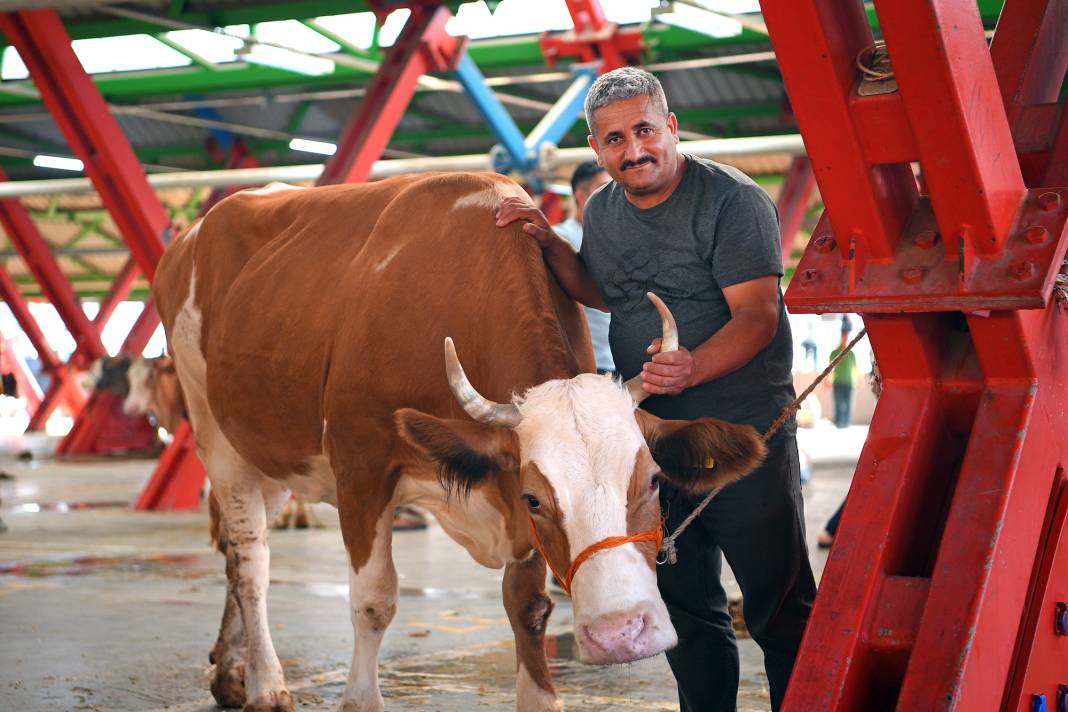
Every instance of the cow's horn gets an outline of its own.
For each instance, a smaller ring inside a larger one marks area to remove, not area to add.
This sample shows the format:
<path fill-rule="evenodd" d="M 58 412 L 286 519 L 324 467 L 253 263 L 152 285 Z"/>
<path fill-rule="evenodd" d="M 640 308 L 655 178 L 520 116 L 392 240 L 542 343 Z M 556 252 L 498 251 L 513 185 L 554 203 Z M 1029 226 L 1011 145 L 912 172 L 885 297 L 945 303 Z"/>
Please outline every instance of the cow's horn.
<path fill-rule="evenodd" d="M 669 309 L 659 297 L 651 292 L 647 292 L 647 296 L 659 313 L 662 321 L 662 337 L 661 352 L 677 351 L 678 347 L 678 332 L 675 320 Z M 642 386 L 642 379 L 640 373 L 626 382 L 626 386 L 636 404 L 640 403 L 650 395 Z"/>
<path fill-rule="evenodd" d="M 484 398 L 470 383 L 460 363 L 451 337 L 445 337 L 445 351 L 446 369 L 450 388 L 463 409 L 474 419 L 480 422 L 497 426 L 514 427 L 519 424 L 521 418 L 518 408 L 513 404 L 501 404 Z"/>

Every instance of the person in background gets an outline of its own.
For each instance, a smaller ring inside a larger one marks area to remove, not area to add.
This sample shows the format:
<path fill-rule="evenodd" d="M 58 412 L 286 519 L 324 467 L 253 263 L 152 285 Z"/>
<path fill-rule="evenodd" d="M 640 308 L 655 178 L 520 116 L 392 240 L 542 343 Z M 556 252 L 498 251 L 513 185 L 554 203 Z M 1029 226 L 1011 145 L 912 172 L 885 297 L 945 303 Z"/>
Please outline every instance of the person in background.
<path fill-rule="evenodd" d="M 817 343 L 814 337 L 812 324 L 809 324 L 807 338 L 801 343 L 804 350 L 804 360 L 805 368 L 809 368 L 813 371 L 819 371 L 818 360 Z"/>
<path fill-rule="evenodd" d="M 835 368 L 833 374 L 834 423 L 837 428 L 846 428 L 850 423 L 852 411 L 854 383 L 858 371 L 854 354 L 850 351 Z M 848 315 L 843 315 L 842 320 L 840 342 L 838 347 L 831 351 L 829 361 L 833 361 L 847 346 L 852 327 Z"/>
<path fill-rule="evenodd" d="M 844 508 L 845 498 L 826 524 L 824 528 L 817 536 L 817 544 L 820 549 L 830 548 L 833 544 Z M 876 399 L 880 397 L 882 390 L 882 377 L 873 353 L 872 356 L 871 371 L 869 375 L 869 386 Z"/>
<path fill-rule="evenodd" d="M 562 237 L 577 251 L 581 248 L 583 216 L 586 203 L 590 196 L 612 180 L 605 169 L 594 160 L 579 164 L 575 169 L 571 178 L 572 193 L 576 209 L 575 215 L 562 223 L 552 226 L 556 233 Z M 610 314 L 590 307 L 583 307 L 590 330 L 596 365 L 598 373 L 615 375 L 615 366 L 608 339 L 610 322 Z"/>

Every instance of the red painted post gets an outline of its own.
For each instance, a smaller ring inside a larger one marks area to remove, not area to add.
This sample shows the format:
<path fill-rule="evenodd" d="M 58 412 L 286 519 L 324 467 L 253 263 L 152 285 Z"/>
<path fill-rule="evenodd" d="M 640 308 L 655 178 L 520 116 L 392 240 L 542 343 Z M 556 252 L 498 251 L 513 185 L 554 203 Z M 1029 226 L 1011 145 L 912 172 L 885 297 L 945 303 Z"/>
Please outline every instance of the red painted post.
<path fill-rule="evenodd" d="M 186 510 L 200 508 L 200 494 L 207 475 L 196 451 L 193 433 L 188 421 L 183 420 L 174 434 L 174 440 L 164 451 L 155 471 L 133 507 L 139 510 Z"/>
<path fill-rule="evenodd" d="M 430 7 L 416 6 L 394 45 L 387 50 L 385 57 L 358 110 L 344 130 L 336 152 L 327 163 L 318 181 L 321 185 L 339 183 L 361 182 L 367 179 L 374 163 L 381 155 L 414 94 L 419 78 L 429 71 L 447 69 L 452 61 L 459 59 L 463 42 L 445 33 L 445 25 L 452 13 L 444 6 Z"/>
<path fill-rule="evenodd" d="M 791 260 L 795 243 L 803 221 L 807 212 L 815 184 L 815 179 L 810 162 L 806 156 L 797 156 L 793 160 L 785 178 L 777 203 L 780 225 L 782 258 L 784 267 Z"/>
<path fill-rule="evenodd" d="M 876 3 L 894 69 L 893 83 L 864 80 L 858 67 L 871 53 L 871 32 L 861 5 L 812 0 L 763 0 L 763 12 L 827 210 L 786 294 L 792 312 L 860 312 L 864 318 L 885 382 L 784 704 L 785 712 L 998 709 L 1024 712 L 1041 693 L 1054 709 L 1068 656 L 1068 639 L 1054 635 L 1053 606 L 1068 589 L 1064 463 L 1068 460 L 1068 316 L 1050 293 L 1068 246 L 1068 189 L 1035 183 L 1026 191 L 1012 139 L 1035 116 L 1033 103 L 1015 111 L 1016 104 L 1050 99 L 1034 89 L 1049 82 L 1024 75 L 1049 68 L 1033 57 L 1057 55 L 1043 40 L 1064 30 L 1065 3 L 1011 0 L 1006 9 L 1022 13 L 998 26 L 992 58 L 971 0 L 911 0 Z M 919 198 L 909 164 L 918 160 L 931 198 Z"/>

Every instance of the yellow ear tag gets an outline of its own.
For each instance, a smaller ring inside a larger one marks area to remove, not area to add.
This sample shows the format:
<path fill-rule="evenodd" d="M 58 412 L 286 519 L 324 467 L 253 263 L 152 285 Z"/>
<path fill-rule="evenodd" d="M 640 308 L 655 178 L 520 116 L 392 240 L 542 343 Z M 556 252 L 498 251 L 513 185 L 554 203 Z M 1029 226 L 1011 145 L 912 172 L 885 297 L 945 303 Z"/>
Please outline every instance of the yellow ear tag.
<path fill-rule="evenodd" d="M 705 465 L 705 469 L 713 469 L 715 464 L 715 460 L 711 457 L 708 457 L 708 458 Z"/>

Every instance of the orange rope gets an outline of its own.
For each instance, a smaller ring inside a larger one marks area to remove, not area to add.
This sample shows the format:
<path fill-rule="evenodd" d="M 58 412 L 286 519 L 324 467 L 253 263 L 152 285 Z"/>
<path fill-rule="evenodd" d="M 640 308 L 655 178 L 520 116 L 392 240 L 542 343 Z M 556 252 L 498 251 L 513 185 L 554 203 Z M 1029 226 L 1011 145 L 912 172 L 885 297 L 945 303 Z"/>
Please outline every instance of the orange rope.
<path fill-rule="evenodd" d="M 662 522 L 652 529 L 632 535 L 608 537 L 589 546 L 581 552 L 569 566 L 566 576 L 561 576 L 552 564 L 545 550 L 541 540 L 533 516 L 528 512 L 528 516 L 536 548 L 566 592 L 570 597 L 572 581 L 580 565 L 597 552 L 629 543 L 645 541 L 650 541 L 654 543 L 657 551 L 659 551 L 663 540 L 663 533 Z"/>

